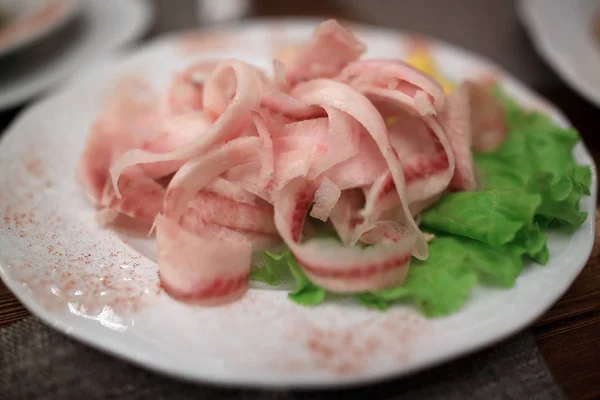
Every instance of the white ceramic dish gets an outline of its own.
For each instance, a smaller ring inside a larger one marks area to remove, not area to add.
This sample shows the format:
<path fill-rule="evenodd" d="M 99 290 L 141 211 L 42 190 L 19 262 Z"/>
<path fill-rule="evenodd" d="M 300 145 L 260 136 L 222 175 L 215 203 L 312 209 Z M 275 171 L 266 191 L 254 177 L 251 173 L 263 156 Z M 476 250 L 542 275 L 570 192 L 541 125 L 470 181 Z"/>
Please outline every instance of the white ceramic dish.
<path fill-rule="evenodd" d="M 396 307 L 384 313 L 367 310 L 353 304 L 330 303 L 310 310 L 289 302 L 284 291 L 251 289 L 240 302 L 216 308 L 193 307 L 173 300 L 160 290 L 151 242 L 99 228 L 94 220 L 94 210 L 86 201 L 74 178 L 75 166 L 91 126 L 113 82 L 122 74 L 140 73 L 156 87 L 164 87 L 174 71 L 202 58 L 235 57 L 269 68 L 271 54 L 286 43 L 307 39 L 316 21 L 258 21 L 227 31 L 199 35 L 173 36 L 158 40 L 123 59 L 116 57 L 105 60 L 72 81 L 66 88 L 29 108 L 9 128 L 0 145 L 0 196 L 0 275 L 12 291 L 43 321 L 72 337 L 156 371 L 195 381 L 274 387 L 339 386 L 403 375 L 487 346 L 531 324 L 564 293 L 585 264 L 592 248 L 595 227 L 594 212 L 597 178 L 593 167 L 593 196 L 585 199 L 582 206 L 590 215 L 580 230 L 569 236 L 554 234 L 550 237 L 551 262 L 545 267 L 531 265 L 523 272 L 514 288 L 507 290 L 478 288 L 461 311 L 447 318 L 426 320 L 409 307 Z M 542 109 L 563 125 L 569 124 L 561 114 L 515 80 L 474 55 L 442 43 L 432 42 L 433 49 L 446 75 L 456 78 L 496 72 L 507 90 L 526 105 Z M 402 57 L 408 38 L 389 31 L 357 26 L 356 32 L 369 46 L 367 57 Z M 574 152 L 579 163 L 593 165 L 593 161 L 581 142 Z"/>
<path fill-rule="evenodd" d="M 83 0 L 0 0 L 0 13 L 5 19 L 4 23 L 0 26 L 0 57 L 6 54 L 29 44 L 49 34 L 60 27 L 69 20 L 75 16 L 83 4 Z"/>
<path fill-rule="evenodd" d="M 600 3 L 595 0 L 519 0 L 518 5 L 519 13 L 524 24 L 528 30 L 538 51 L 557 72 L 570 86 L 596 105 L 600 106 L 600 39 L 594 37 L 594 18 L 600 18 Z"/>
<path fill-rule="evenodd" d="M 19 104 L 50 88 L 63 80 L 70 78 L 78 69 L 95 61 L 108 52 L 133 41 L 145 32 L 151 22 L 152 8 L 146 0 L 104 0 L 100 1 L 86 1 L 82 10 L 82 19 L 80 29 L 72 40 L 58 45 L 56 52 L 49 56 L 45 51 L 25 51 L 10 55 L 11 59 L 6 58 L 0 61 L 5 62 L 0 79 L 0 110 Z"/>

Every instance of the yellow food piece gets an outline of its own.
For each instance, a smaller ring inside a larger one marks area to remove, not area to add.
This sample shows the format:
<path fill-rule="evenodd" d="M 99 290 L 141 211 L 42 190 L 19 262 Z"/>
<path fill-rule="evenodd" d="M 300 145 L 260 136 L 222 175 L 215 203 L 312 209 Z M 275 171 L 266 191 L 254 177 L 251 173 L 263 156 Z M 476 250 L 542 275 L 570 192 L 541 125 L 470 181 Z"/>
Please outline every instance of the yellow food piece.
<path fill-rule="evenodd" d="M 445 93 L 449 93 L 454 86 L 442 76 L 438 69 L 434 59 L 427 48 L 419 47 L 411 52 L 405 61 L 410 65 L 436 80 L 442 87 Z"/>

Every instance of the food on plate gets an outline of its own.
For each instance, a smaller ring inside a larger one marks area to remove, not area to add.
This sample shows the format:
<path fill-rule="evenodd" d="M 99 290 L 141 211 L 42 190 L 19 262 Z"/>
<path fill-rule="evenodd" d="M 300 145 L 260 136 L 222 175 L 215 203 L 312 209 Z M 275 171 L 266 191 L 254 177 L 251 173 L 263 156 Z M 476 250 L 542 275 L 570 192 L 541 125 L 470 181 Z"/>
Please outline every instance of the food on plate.
<path fill-rule="evenodd" d="M 366 46 L 349 30 L 333 19 L 321 23 L 304 45 L 286 56 L 286 62 L 274 60 L 272 74 L 239 60 L 205 60 L 189 66 L 176 75 L 166 89 L 157 93 L 142 81 L 127 78 L 118 84 L 116 96 L 96 120 L 78 165 L 78 179 L 97 210 L 98 223 L 108 226 L 118 225 L 123 218 L 134 219 L 156 234 L 159 273 L 163 287 L 174 298 L 206 305 L 222 304 L 243 296 L 251 279 L 273 285 L 286 281 L 296 285 L 288 297 L 302 305 L 317 305 L 330 296 L 350 296 L 369 308 L 383 309 L 395 301 L 413 301 L 424 314 L 434 316 L 454 312 L 462 305 L 477 282 L 505 287 L 513 285 L 526 259 L 544 264 L 549 256 L 544 230 L 554 227 L 575 228 L 582 224 L 587 215 L 579 210 L 579 201 L 589 192 L 590 168 L 576 165 L 570 152 L 579 138 L 576 132 L 558 127 L 544 115 L 522 109 L 497 86 L 473 80 L 452 83 L 443 78 L 428 49 L 417 48 L 409 59 L 412 65 L 395 59 L 362 59 Z M 435 78 L 444 80 L 444 89 Z"/>

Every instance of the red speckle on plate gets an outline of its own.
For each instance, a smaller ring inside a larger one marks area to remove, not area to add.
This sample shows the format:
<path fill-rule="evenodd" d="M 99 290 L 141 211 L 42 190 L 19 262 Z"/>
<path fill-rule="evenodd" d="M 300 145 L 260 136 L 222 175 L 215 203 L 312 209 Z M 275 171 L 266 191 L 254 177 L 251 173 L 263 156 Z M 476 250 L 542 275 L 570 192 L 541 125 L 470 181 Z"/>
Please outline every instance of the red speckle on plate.
<path fill-rule="evenodd" d="M 15 250 L 12 254 L 6 255 L 7 263 L 13 271 L 11 275 L 19 280 L 46 309 L 56 311 L 68 311 L 94 317 L 109 309 L 112 314 L 127 315 L 137 311 L 143 303 L 148 294 L 156 295 L 155 265 L 141 265 L 139 256 L 131 254 L 125 246 L 109 247 L 102 242 L 90 240 L 88 227 L 63 209 L 63 204 L 49 201 L 45 195 L 48 181 L 39 179 L 43 174 L 43 162 L 35 156 L 35 149 L 31 149 L 26 155 L 21 157 L 21 167 L 10 176 L 10 191 L 3 193 L 3 206 L 0 210 L 0 220 L 4 223 L 0 230 Z"/>
<path fill-rule="evenodd" d="M 410 356 L 414 339 L 426 330 L 426 321 L 419 315 L 412 311 L 400 309 L 392 309 L 384 313 L 373 312 L 373 317 L 367 318 L 357 323 L 344 325 L 344 318 L 341 313 L 333 315 L 329 319 L 325 328 L 305 318 L 293 324 L 288 333 L 286 339 L 293 343 L 300 343 L 308 357 L 303 354 L 296 356 L 286 355 L 285 360 L 278 360 L 270 364 L 273 369 L 291 371 L 312 370 L 323 370 L 336 375 L 359 375 L 381 356 L 392 357 L 394 363 L 405 363 Z M 336 321 L 336 316 L 339 320 L 339 327 Z"/>
<path fill-rule="evenodd" d="M 307 341 L 306 344 L 310 351 L 322 358 L 329 359 L 333 357 L 335 353 L 332 347 L 321 339 L 312 338 Z"/>
<path fill-rule="evenodd" d="M 44 172 L 42 164 L 40 160 L 34 156 L 28 155 L 23 157 L 23 161 L 25 165 L 27 172 L 32 176 L 36 178 L 41 178 Z M 29 193 L 28 198 L 33 198 L 33 193 Z"/>

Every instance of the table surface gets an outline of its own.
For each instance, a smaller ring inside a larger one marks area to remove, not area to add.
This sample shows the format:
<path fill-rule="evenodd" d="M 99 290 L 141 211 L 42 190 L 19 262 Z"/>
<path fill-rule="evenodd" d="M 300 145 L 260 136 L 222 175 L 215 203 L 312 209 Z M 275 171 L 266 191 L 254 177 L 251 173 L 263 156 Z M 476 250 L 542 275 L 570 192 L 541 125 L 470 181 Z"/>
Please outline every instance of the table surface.
<path fill-rule="evenodd" d="M 430 35 L 440 37 L 481 53 L 501 64 L 563 110 L 582 135 L 596 162 L 600 165 L 600 138 L 597 133 L 600 110 L 569 89 L 536 55 L 525 33 L 519 24 L 511 2 L 468 0 L 457 0 L 450 2 L 423 0 L 416 2 L 397 2 L 382 0 L 368 2 L 372 7 L 368 14 L 352 6 L 366 2 L 347 0 L 330 1 L 324 0 L 307 0 L 300 2 L 264 0 L 254 2 L 253 14 L 263 16 L 332 16 L 414 30 Z M 592 256 L 579 276 L 565 295 L 543 316 L 532 327 L 537 342 L 557 383 L 561 385 L 571 399 L 589 399 L 600 398 L 600 368 L 596 359 L 600 354 L 600 262 L 600 243 L 597 239 Z M 192 0 L 177 1 L 178 8 L 174 8 L 169 0 L 155 0 L 157 20 L 150 35 L 194 25 L 196 16 L 188 9 L 194 5 Z M 0 329 L 30 314 L 0 281 Z M 459 10 L 468 10 L 468 14 L 460 17 L 440 18 L 449 14 L 443 9 L 445 3 L 450 3 Z M 4 128 L 22 108 L 0 113 L 0 130 Z M 476 34 L 460 34 L 466 20 L 469 26 L 482 30 Z M 600 210 L 596 210 L 596 219 L 600 218 Z M 494 14 L 494 19 L 485 17 Z"/>

